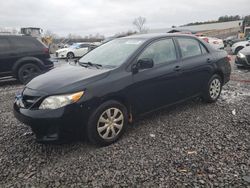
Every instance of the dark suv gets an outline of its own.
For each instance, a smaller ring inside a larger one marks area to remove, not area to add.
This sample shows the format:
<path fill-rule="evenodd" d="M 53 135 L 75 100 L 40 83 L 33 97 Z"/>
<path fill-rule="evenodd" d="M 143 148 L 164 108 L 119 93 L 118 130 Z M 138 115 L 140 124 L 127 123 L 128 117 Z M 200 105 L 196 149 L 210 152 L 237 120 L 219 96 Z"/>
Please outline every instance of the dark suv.
<path fill-rule="evenodd" d="M 50 56 L 48 48 L 40 41 L 36 38 L 27 36 L 17 36 L 7 35 L 5 36 L 0 36 L 0 77 L 11 76 L 15 77 L 22 83 L 26 83 L 34 77 L 50 69 L 55 65 L 49 60 Z"/>

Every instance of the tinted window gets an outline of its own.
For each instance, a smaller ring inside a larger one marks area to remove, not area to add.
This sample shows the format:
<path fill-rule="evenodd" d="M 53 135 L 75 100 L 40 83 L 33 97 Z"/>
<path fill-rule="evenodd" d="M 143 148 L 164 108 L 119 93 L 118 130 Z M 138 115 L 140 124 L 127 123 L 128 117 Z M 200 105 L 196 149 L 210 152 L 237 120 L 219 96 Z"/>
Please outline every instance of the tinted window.
<path fill-rule="evenodd" d="M 9 41 L 6 39 L 1 39 L 0 37 L 0 50 L 5 50 L 10 48 Z"/>
<path fill-rule="evenodd" d="M 31 39 L 25 38 L 21 38 L 22 37 L 18 38 L 12 38 L 11 40 L 13 44 L 14 42 L 15 47 L 18 48 L 24 49 L 37 48 L 39 46 L 39 42 Z"/>
<path fill-rule="evenodd" d="M 180 46 L 182 57 L 184 58 L 200 55 L 202 54 L 199 42 L 197 40 L 189 38 L 179 38 L 177 39 Z"/>
<path fill-rule="evenodd" d="M 174 44 L 172 39 L 166 39 L 162 40 L 155 42 L 145 49 L 138 59 L 147 58 L 149 58 L 153 60 L 155 65 L 156 64 L 157 64 L 169 62 L 177 59 L 175 48 Z"/>

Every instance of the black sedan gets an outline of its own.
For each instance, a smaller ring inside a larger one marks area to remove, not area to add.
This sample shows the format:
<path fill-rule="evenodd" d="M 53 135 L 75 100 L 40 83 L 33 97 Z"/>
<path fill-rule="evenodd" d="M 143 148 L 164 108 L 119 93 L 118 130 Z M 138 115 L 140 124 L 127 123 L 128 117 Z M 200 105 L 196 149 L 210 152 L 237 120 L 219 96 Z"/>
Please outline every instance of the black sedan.
<path fill-rule="evenodd" d="M 116 39 L 102 45 L 82 57 L 76 65 L 69 65 L 54 69 L 47 73 L 37 77 L 28 83 L 24 89 L 17 95 L 14 105 L 14 113 L 17 119 L 30 126 L 36 136 L 37 140 L 42 142 L 63 140 L 77 134 L 82 136 L 86 135 L 92 143 L 100 145 L 107 145 L 116 141 L 123 134 L 128 123 L 130 123 L 138 116 L 191 98 L 199 96 L 206 102 L 215 102 L 220 95 L 222 86 L 229 81 L 230 77 L 231 69 L 228 57 L 225 51 L 213 49 L 207 44 L 193 36 L 177 34 L 148 34 L 144 35 L 136 35 L 128 37 Z"/>
<path fill-rule="evenodd" d="M 235 62 L 238 67 L 250 67 L 250 47 L 248 47 L 250 46 L 246 47 L 239 52 L 238 53 L 236 57 Z"/>

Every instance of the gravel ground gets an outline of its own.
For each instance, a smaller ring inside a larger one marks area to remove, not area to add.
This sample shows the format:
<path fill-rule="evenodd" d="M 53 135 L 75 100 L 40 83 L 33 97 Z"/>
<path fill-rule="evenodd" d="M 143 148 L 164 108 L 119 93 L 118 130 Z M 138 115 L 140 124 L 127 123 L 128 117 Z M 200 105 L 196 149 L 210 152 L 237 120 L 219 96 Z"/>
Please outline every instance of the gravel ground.
<path fill-rule="evenodd" d="M 0 187 L 120 187 L 242 187 L 250 187 L 250 70 L 239 70 L 234 68 L 231 82 L 226 85 L 218 102 L 214 104 L 205 104 L 198 100 L 193 100 L 149 115 L 131 125 L 121 140 L 109 147 L 97 148 L 87 143 L 83 142 L 60 145 L 43 145 L 36 143 L 30 129 L 19 122 L 13 117 L 12 110 L 14 95 L 22 86 L 13 81 L 1 83 L 0 91 L 1 95 L 0 102 L 1 106 L 0 111 Z"/>

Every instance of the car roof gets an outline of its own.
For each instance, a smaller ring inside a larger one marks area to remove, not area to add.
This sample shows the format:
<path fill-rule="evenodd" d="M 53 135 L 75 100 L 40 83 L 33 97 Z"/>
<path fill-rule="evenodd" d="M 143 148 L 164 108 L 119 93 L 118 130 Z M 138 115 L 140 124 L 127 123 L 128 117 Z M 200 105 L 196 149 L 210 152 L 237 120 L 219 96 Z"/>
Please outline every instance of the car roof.
<path fill-rule="evenodd" d="M 197 38 L 196 36 L 189 34 L 173 33 L 154 33 L 150 34 L 137 34 L 125 37 L 122 38 L 135 39 L 155 39 L 165 37 L 171 37 L 186 36 L 190 37 Z"/>
<path fill-rule="evenodd" d="M 36 38 L 31 36 L 17 35 L 0 35 L 0 37 L 9 38 L 23 38 L 27 39 Z"/>

